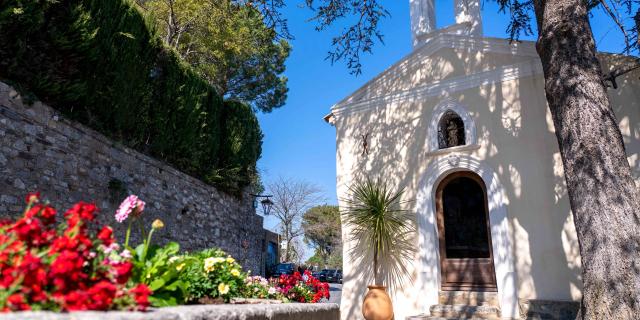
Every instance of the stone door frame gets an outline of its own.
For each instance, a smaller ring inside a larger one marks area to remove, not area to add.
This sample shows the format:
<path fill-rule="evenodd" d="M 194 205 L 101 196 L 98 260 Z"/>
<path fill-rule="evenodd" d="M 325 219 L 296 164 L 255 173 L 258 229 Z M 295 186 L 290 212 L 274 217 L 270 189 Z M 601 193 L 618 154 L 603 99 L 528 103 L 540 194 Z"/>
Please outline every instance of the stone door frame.
<path fill-rule="evenodd" d="M 519 318 L 517 278 L 511 241 L 511 233 L 507 216 L 507 208 L 508 200 L 496 173 L 485 162 L 467 154 L 455 154 L 454 153 L 433 158 L 422 176 L 419 186 L 415 210 L 417 214 L 419 239 L 419 256 L 418 279 L 422 308 L 424 312 L 428 313 L 429 307 L 438 303 L 438 293 L 440 289 L 441 277 L 438 234 L 436 216 L 436 189 L 439 183 L 449 174 L 459 171 L 472 171 L 481 177 L 486 186 L 493 255 L 501 314 L 503 319 L 514 319 Z"/>

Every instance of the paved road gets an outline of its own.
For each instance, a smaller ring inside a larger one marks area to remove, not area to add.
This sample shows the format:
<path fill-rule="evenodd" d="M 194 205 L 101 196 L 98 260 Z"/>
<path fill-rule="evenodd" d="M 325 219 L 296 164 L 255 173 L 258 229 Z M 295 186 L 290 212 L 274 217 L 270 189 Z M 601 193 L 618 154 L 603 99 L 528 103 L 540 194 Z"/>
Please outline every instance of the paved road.
<path fill-rule="evenodd" d="M 335 303 L 340 304 L 341 298 L 342 284 L 340 284 L 330 283 L 330 297 L 329 302 L 331 303 Z"/>

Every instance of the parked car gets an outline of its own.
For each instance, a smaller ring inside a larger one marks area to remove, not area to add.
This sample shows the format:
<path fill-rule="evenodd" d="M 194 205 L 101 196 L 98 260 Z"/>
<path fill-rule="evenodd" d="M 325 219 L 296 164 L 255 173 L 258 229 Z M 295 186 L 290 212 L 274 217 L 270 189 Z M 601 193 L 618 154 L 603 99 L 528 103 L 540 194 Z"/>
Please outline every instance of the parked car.
<path fill-rule="evenodd" d="M 275 268 L 275 270 L 273 274 L 274 277 L 278 277 L 281 275 L 291 275 L 295 272 L 295 267 L 294 263 L 279 263 Z"/>
<path fill-rule="evenodd" d="M 312 273 L 313 276 L 320 281 L 324 282 L 328 282 L 327 275 L 333 272 L 335 270 L 329 269 L 324 269 L 320 271 L 315 273 L 316 274 Z"/>
<path fill-rule="evenodd" d="M 336 283 L 340 283 L 342 276 L 342 271 L 339 269 L 329 269 L 329 271 L 326 275 L 327 282 Z"/>

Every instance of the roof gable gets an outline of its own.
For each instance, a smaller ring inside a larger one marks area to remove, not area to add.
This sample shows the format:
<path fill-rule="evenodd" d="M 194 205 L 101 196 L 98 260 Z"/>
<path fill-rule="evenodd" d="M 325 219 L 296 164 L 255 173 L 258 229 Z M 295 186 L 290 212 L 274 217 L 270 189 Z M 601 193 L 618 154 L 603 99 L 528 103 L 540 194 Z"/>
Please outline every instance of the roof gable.
<path fill-rule="evenodd" d="M 440 34 L 421 47 L 416 49 L 411 53 L 375 77 L 353 93 L 335 105 L 332 110 L 342 109 L 352 105 L 358 105 L 365 101 L 408 91 L 413 89 L 443 82 L 449 79 L 464 78 L 475 74 L 493 70 L 497 70 L 504 66 L 530 61 L 538 58 L 533 42 L 521 42 L 512 44 L 508 40 L 493 38 L 484 38 L 447 34 Z"/>

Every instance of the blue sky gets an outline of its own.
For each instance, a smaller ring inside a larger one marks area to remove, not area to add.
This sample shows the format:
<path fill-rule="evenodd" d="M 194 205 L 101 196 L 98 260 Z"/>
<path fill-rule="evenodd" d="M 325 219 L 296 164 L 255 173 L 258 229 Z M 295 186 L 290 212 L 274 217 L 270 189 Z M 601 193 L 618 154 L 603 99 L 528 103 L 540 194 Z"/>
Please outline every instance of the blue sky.
<path fill-rule="evenodd" d="M 307 181 L 321 188 L 329 205 L 337 203 L 335 172 L 335 130 L 322 120 L 331 106 L 354 91 L 370 79 L 412 51 L 409 14 L 409 0 L 388 0 L 382 2 L 391 13 L 391 17 L 382 21 L 381 27 L 385 43 L 375 45 L 372 55 L 365 55 L 363 61 L 363 73 L 357 77 L 349 74 L 349 70 L 340 62 L 332 66 L 325 58 L 331 43 L 332 31 L 316 32 L 313 23 L 307 21 L 312 13 L 299 5 L 303 0 L 290 0 L 284 13 L 289 21 L 289 28 L 295 39 L 291 41 L 293 50 L 288 60 L 285 74 L 289 80 L 289 95 L 286 105 L 268 114 L 258 114 L 264 136 L 263 153 L 258 165 L 265 183 L 279 176 L 290 177 Z M 601 12 L 596 12 L 592 20 L 594 36 L 601 51 L 618 52 L 621 46 L 620 34 Z M 483 3 L 483 31 L 485 36 L 506 38 L 507 16 L 499 13 L 495 2 Z M 453 24 L 453 0 L 436 0 L 437 27 Z M 264 225 L 271 229 L 276 223 L 269 217 Z M 533 36 L 527 40 L 536 40 Z"/>

